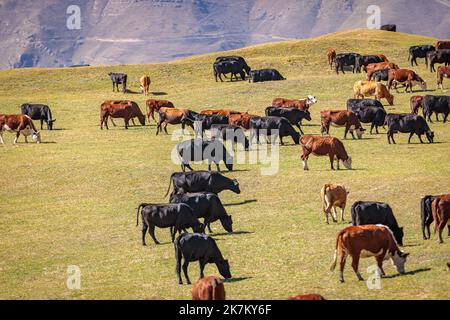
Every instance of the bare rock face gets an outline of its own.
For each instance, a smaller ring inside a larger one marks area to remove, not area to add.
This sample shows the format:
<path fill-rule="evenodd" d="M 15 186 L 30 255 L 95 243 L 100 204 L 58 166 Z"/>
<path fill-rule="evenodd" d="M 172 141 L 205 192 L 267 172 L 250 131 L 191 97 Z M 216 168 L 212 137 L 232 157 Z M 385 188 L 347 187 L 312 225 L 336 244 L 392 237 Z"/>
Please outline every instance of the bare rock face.
<path fill-rule="evenodd" d="M 0 0 L 0 68 L 25 67 L 58 67 L 83 64 L 99 65 L 106 64 L 145 63 L 169 60 L 195 54 L 233 49 L 253 44 L 290 39 L 305 38 L 352 28 L 364 28 L 369 15 L 366 11 L 369 5 L 376 4 L 381 8 L 381 24 L 395 23 L 399 32 L 414 33 L 443 38 L 450 38 L 450 1 L 444 0 L 425 1 L 421 0 L 277 0 L 160 0 L 47 0 L 40 1 L 26 0 Z M 72 15 L 66 11 L 75 1 L 80 9 L 80 29 L 68 29 L 66 20 Z"/>

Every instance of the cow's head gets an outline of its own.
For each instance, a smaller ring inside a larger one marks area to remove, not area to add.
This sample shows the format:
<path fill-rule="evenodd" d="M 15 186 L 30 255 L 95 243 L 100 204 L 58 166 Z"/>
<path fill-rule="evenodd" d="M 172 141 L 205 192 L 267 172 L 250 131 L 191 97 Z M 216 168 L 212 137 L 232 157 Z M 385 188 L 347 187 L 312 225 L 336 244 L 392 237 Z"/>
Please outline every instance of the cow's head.
<path fill-rule="evenodd" d="M 236 193 L 236 194 L 240 194 L 241 190 L 240 189 L 239 182 L 235 179 L 232 180 L 232 185 L 230 186 L 230 190 Z"/>
<path fill-rule="evenodd" d="M 306 101 L 307 99 L 307 105 L 309 106 L 314 104 L 317 103 L 317 99 L 314 97 L 316 96 L 308 95 Z"/>
<path fill-rule="evenodd" d="M 32 134 L 32 137 L 33 141 L 34 141 L 39 144 L 41 141 L 41 137 L 40 132 L 36 131 L 35 130 Z"/>
<path fill-rule="evenodd" d="M 345 160 L 343 160 L 343 163 L 345 168 L 350 170 L 351 168 L 352 170 L 352 159 L 350 156 Z"/>
<path fill-rule="evenodd" d="M 396 266 L 397 271 L 401 274 L 404 274 L 405 272 L 405 265 L 407 257 L 409 254 L 410 253 L 405 253 L 397 250 L 391 258 L 392 263 Z"/>
<path fill-rule="evenodd" d="M 434 143 L 434 132 L 432 131 L 427 131 L 426 134 L 427 140 L 428 138 L 429 143 Z"/>
<path fill-rule="evenodd" d="M 394 105 L 394 96 L 390 94 L 389 93 L 386 97 L 386 99 L 391 107 L 392 106 Z"/>
<path fill-rule="evenodd" d="M 413 82 L 413 85 L 421 86 L 419 87 L 423 90 L 421 91 L 426 91 L 427 89 L 427 85 L 426 81 L 425 81 L 419 77 L 416 78 L 418 79 Z"/>
<path fill-rule="evenodd" d="M 312 120 L 310 112 L 307 110 L 305 110 L 304 113 L 304 119 L 308 121 L 311 121 Z"/>
<path fill-rule="evenodd" d="M 193 225 L 192 228 L 195 233 L 204 233 L 205 227 L 205 225 L 201 223 L 200 223 Z"/>
<path fill-rule="evenodd" d="M 233 222 L 231 216 L 232 215 L 227 215 L 221 218 L 220 217 L 220 221 L 224 229 L 228 232 L 233 232 L 232 226 Z"/>
<path fill-rule="evenodd" d="M 53 124 L 56 120 L 57 119 L 54 119 L 50 120 L 48 122 L 47 121 L 48 127 L 49 130 L 53 130 Z"/>
<path fill-rule="evenodd" d="M 362 127 L 360 127 L 355 129 L 355 133 L 357 134 L 358 139 L 362 139 L 362 137 L 364 133 L 367 130 Z"/>
<path fill-rule="evenodd" d="M 228 279 L 232 277 L 228 260 L 223 259 L 221 260 L 216 261 L 216 264 L 220 274 L 226 279 Z"/>

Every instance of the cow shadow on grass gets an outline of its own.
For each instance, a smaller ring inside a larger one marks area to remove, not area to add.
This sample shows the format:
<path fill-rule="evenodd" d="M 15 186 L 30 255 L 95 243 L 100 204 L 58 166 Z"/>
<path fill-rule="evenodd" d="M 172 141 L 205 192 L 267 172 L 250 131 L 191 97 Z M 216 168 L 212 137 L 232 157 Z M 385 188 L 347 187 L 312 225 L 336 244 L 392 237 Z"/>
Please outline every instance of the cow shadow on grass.
<path fill-rule="evenodd" d="M 47 131 L 65 131 L 70 129 L 64 128 L 54 128 L 51 130 L 44 130 Z"/>
<path fill-rule="evenodd" d="M 152 95 L 157 96 L 167 95 L 167 93 L 165 92 L 151 92 Z"/>
<path fill-rule="evenodd" d="M 387 279 L 396 278 L 400 276 L 413 275 L 417 274 L 418 273 L 429 271 L 432 269 L 430 268 L 422 268 L 418 269 L 406 272 L 403 274 L 398 273 L 393 275 L 388 276 L 384 276 L 383 279 Z"/>
<path fill-rule="evenodd" d="M 242 230 L 242 231 L 227 232 L 223 232 L 215 233 L 215 232 L 207 234 L 210 236 L 214 236 L 212 237 L 219 236 L 227 236 L 242 235 L 251 234 L 255 232 L 247 231 Z M 217 239 L 215 240 L 219 240 L 221 239 Z"/>
<path fill-rule="evenodd" d="M 253 199 L 249 199 L 251 200 L 245 200 L 240 202 L 234 203 L 232 203 L 224 204 L 225 207 L 230 206 L 236 206 L 245 205 L 245 204 L 257 202 L 259 200 Z"/>
<path fill-rule="evenodd" d="M 253 278 L 251 277 L 236 277 L 234 278 L 224 279 L 225 284 L 226 283 L 230 283 L 243 281 L 249 279 Z"/>

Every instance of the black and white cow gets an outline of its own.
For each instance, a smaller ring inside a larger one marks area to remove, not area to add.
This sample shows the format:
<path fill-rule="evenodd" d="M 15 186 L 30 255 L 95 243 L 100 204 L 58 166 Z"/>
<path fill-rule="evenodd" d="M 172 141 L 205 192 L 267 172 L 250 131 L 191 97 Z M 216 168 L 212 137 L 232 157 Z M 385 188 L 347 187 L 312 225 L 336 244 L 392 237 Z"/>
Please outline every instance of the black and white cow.
<path fill-rule="evenodd" d="M 34 104 L 26 103 L 21 105 L 21 113 L 28 116 L 33 120 L 40 120 L 40 125 L 41 131 L 43 128 L 43 122 L 46 122 L 48 130 L 52 130 L 53 128 L 53 123 L 57 120 L 52 118 L 52 114 L 51 110 L 47 105 L 39 104 Z"/>

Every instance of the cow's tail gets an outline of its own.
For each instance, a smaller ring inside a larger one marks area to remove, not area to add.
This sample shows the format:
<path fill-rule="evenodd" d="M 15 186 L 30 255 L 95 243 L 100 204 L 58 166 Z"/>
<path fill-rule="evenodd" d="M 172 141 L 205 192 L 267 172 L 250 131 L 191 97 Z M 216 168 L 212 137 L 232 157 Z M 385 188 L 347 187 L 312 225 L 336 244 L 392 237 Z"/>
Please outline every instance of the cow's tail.
<path fill-rule="evenodd" d="M 329 185 L 327 184 L 323 186 L 321 190 L 320 195 L 322 202 L 322 207 L 325 212 L 326 207 L 325 200 L 326 193 L 329 187 Z"/>
<path fill-rule="evenodd" d="M 165 199 L 169 193 L 171 186 L 173 178 L 173 175 L 171 175 L 169 185 L 165 195 L 164 196 Z"/>
<path fill-rule="evenodd" d="M 223 297 L 222 297 L 220 288 L 224 285 L 222 284 L 221 284 L 217 278 L 214 278 L 214 281 L 212 285 L 212 300 L 221 300 L 225 298 Z"/>
<path fill-rule="evenodd" d="M 138 226 L 139 220 L 139 215 L 141 211 L 141 208 L 145 207 L 145 206 L 149 204 L 146 203 L 141 203 L 137 208 L 137 214 L 136 227 Z"/>
<path fill-rule="evenodd" d="M 432 210 L 435 214 L 433 215 L 435 220 L 434 223 L 435 223 L 434 228 L 434 234 L 436 234 L 438 227 L 440 223 L 440 219 L 439 204 L 439 198 L 435 198 L 437 199 L 431 203 Z"/>
<path fill-rule="evenodd" d="M 336 267 L 337 263 L 338 255 L 339 257 L 339 252 L 342 241 L 342 237 L 343 231 L 341 231 L 337 236 L 336 241 L 336 245 L 333 260 L 333 262 L 330 268 L 330 271 L 334 271 Z"/>

